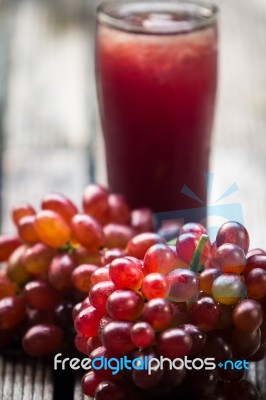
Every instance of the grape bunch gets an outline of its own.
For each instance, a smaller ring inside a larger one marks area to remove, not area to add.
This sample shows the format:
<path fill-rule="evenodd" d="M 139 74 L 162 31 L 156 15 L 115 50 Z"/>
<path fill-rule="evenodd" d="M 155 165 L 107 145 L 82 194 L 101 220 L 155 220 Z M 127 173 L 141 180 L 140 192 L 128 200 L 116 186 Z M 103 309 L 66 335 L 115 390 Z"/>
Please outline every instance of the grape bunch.
<path fill-rule="evenodd" d="M 29 203 L 19 203 L 12 209 L 12 218 L 16 228 L 16 234 L 4 234 L 0 236 L 0 352 L 9 346 L 14 349 L 22 346 L 25 352 L 33 356 L 41 356 L 52 355 L 58 351 L 71 352 L 74 347 L 74 331 L 72 321 L 72 312 L 77 312 L 77 304 L 85 299 L 92 285 L 98 279 L 103 279 L 108 271 L 106 267 L 114 258 L 126 256 L 125 248 L 129 240 L 136 234 L 152 230 L 152 215 L 149 209 L 139 209 L 130 211 L 128 205 L 123 196 L 109 193 L 107 189 L 99 185 L 91 184 L 85 188 L 80 209 L 66 196 L 56 193 L 47 194 L 42 200 L 40 210 L 36 211 Z"/>
<path fill-rule="evenodd" d="M 246 362 L 262 360 L 266 354 L 266 252 L 260 249 L 249 250 L 249 236 L 245 227 L 236 222 L 226 222 L 218 231 L 215 242 L 211 243 L 204 227 L 196 223 L 189 223 L 181 227 L 177 239 L 168 243 L 156 233 L 140 233 L 128 240 L 123 257 L 118 254 L 113 260 L 109 259 L 91 277 L 92 286 L 86 299 L 74 307 L 73 317 L 76 333 L 75 344 L 78 351 L 93 360 L 100 357 L 109 360 L 126 356 L 130 359 L 149 359 L 165 357 L 171 360 L 188 358 L 192 361 L 198 359 L 215 358 L 215 370 L 181 368 L 172 371 L 166 364 L 163 369 L 154 369 L 149 375 L 147 370 L 125 369 L 114 375 L 112 368 L 97 369 L 92 363 L 92 369 L 83 376 L 82 387 L 85 394 L 98 400 L 119 399 L 168 399 L 253 400 L 260 398 L 256 387 L 245 379 L 245 368 L 222 368 L 224 362 Z"/>

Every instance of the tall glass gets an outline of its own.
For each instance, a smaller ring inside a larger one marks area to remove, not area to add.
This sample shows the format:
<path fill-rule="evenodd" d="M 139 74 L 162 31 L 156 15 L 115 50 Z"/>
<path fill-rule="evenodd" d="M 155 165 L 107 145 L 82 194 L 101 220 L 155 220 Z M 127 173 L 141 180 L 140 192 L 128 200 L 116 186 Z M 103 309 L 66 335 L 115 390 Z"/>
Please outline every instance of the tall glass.
<path fill-rule="evenodd" d="M 211 136 L 213 121 L 217 80 L 217 7 L 208 4 L 186 1 L 122 1 L 105 3 L 98 8 L 98 22 L 96 52 L 96 61 L 99 103 L 105 144 L 109 187 L 112 191 L 124 194 L 132 207 L 149 206 L 156 212 L 178 210 L 197 207 L 198 203 L 180 192 L 185 184 L 203 201 L 206 201 L 206 188 L 205 175 L 208 171 Z"/>

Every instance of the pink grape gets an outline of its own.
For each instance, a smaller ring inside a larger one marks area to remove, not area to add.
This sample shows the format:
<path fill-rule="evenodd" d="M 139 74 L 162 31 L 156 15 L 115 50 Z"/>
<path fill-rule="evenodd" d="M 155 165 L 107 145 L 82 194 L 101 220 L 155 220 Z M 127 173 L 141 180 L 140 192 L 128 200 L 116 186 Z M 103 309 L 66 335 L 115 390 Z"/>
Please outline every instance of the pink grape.
<path fill-rule="evenodd" d="M 246 259 L 244 251 L 238 246 L 234 244 L 229 243 L 225 243 L 220 246 L 217 250 L 215 256 L 215 261 L 221 269 L 223 273 L 233 273 L 238 274 L 242 273 L 245 269 L 246 263 Z"/>
<path fill-rule="evenodd" d="M 198 223 L 187 223 L 180 228 L 179 235 L 180 236 L 183 234 L 192 233 L 195 235 L 200 237 L 203 234 L 207 234 L 206 228 L 202 225 Z"/>
<path fill-rule="evenodd" d="M 178 358 L 182 358 L 190 353 L 193 343 L 190 335 L 183 330 L 178 328 L 174 328 L 163 331 L 159 336 L 157 343 L 158 350 L 159 354 L 165 357 L 172 359 Z"/>
<path fill-rule="evenodd" d="M 194 298 L 198 292 L 199 282 L 197 274 L 190 270 L 184 269 L 175 269 L 167 274 L 166 277 L 170 287 L 170 291 L 168 297 L 171 301 L 183 302 Z"/>
<path fill-rule="evenodd" d="M 219 306 L 212 297 L 206 297 L 201 298 L 192 304 L 190 311 L 191 322 L 199 327 L 202 331 L 206 332 L 211 330 L 215 327 L 219 320 L 220 316 L 220 310 Z"/>
<path fill-rule="evenodd" d="M 170 289 L 169 284 L 167 279 L 164 275 L 157 273 L 152 273 L 145 276 L 142 282 L 142 284 L 141 289 L 143 294 L 147 299 L 158 298 L 166 298 L 168 295 Z"/>
<path fill-rule="evenodd" d="M 93 286 L 90 291 L 89 296 L 90 301 L 93 306 L 98 310 L 104 312 L 106 312 L 106 305 L 108 297 L 117 289 L 113 282 L 109 281 L 105 281 L 107 282 L 100 282 Z"/>
<path fill-rule="evenodd" d="M 99 323 L 103 315 L 104 314 L 92 306 L 89 306 L 81 311 L 77 316 L 74 323 L 75 324 L 75 328 L 78 333 L 84 336 L 89 337 L 95 336 L 97 335 Z"/>
<path fill-rule="evenodd" d="M 225 222 L 220 228 L 217 233 L 216 239 L 217 247 L 218 248 L 222 245 L 226 243 L 229 243 L 234 244 L 242 248 L 245 254 L 247 253 L 249 246 L 249 236 L 247 231 L 245 227 L 239 223 L 237 222 Z"/>
<path fill-rule="evenodd" d="M 167 328 L 170 324 L 173 318 L 173 309 L 171 303 L 164 299 L 157 298 L 159 299 L 153 299 L 149 301 L 145 305 L 142 315 L 143 320 L 151 325 L 155 331 L 161 331 Z"/>
<path fill-rule="evenodd" d="M 123 258 L 118 258 L 112 261 L 109 267 L 109 273 L 110 277 L 118 289 L 135 289 L 139 287 L 141 283 L 143 276 L 141 264 L 138 259 L 132 257 L 130 258 L 127 257 Z"/>
<path fill-rule="evenodd" d="M 136 235 L 128 242 L 126 250 L 128 255 L 135 257 L 139 259 L 143 259 L 146 253 L 150 247 L 156 244 L 165 244 L 165 240 L 159 235 L 154 233 L 148 232 L 147 232 Z"/>
<path fill-rule="evenodd" d="M 176 249 L 177 255 L 186 265 L 190 265 L 199 240 L 200 238 L 197 234 L 193 233 L 184 233 L 178 237 L 176 244 Z M 209 256 L 211 247 L 209 240 L 208 240 L 203 250 L 200 262 L 203 265 Z"/>
<path fill-rule="evenodd" d="M 132 290 L 116 290 L 110 295 L 107 301 L 107 309 L 108 313 L 113 319 L 120 320 L 127 320 L 132 321 L 140 317 L 144 304 L 143 298 L 139 294 Z"/>
<path fill-rule="evenodd" d="M 148 249 L 145 255 L 144 260 L 144 270 L 145 274 L 156 272 L 163 273 L 161 274 L 166 274 L 170 271 L 174 270 L 176 267 L 177 258 L 176 254 L 172 251 L 171 247 L 165 244 L 155 244 Z"/>
<path fill-rule="evenodd" d="M 127 353 L 134 349 L 135 345 L 133 343 L 131 339 L 131 331 L 133 324 L 132 322 L 124 321 L 113 321 L 108 324 L 102 331 L 102 340 L 103 344 L 110 353 L 116 355 L 122 355 Z"/>
<path fill-rule="evenodd" d="M 109 268 L 107 267 L 100 267 L 92 273 L 91 277 L 91 281 L 92 285 L 94 285 L 100 282 L 105 281 L 111 281 L 111 279 L 109 275 Z"/>
<path fill-rule="evenodd" d="M 131 332 L 131 338 L 134 345 L 141 348 L 145 348 L 151 346 L 154 342 L 155 338 L 155 334 L 154 330 L 151 325 L 146 322 L 138 322 L 132 327 Z"/>

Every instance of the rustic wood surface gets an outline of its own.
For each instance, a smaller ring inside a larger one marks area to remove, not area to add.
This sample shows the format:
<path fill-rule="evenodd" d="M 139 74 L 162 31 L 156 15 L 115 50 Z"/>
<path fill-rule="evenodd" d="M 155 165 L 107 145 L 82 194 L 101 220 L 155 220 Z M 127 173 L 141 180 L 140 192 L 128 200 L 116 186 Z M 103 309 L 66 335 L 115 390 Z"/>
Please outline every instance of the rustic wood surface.
<path fill-rule="evenodd" d="M 9 217 L 9 208 L 18 200 L 30 200 L 37 207 L 43 194 L 54 190 L 63 192 L 79 203 L 83 187 L 92 178 L 105 184 L 105 169 L 103 157 L 103 148 L 97 111 L 94 79 L 93 32 L 92 14 L 96 1 L 91 0 L 87 9 L 83 0 L 70 1 L 66 0 L 46 1 L 26 0 L 8 2 L 1 0 L 0 8 L 0 162 L 3 166 L 1 186 L 2 200 L 2 230 L 9 232 L 12 228 Z M 220 71 L 220 84 L 211 163 L 211 170 L 215 175 L 212 198 L 212 203 L 235 181 L 240 190 L 226 199 L 224 203 L 236 202 L 242 205 L 244 221 L 251 234 L 253 246 L 266 247 L 266 189 L 265 180 L 266 160 L 266 51 L 266 0 L 223 0 L 220 5 L 221 13 L 220 46 L 221 50 Z M 41 362 L 0 358 L 0 399 L 49 400 L 53 397 L 52 371 Z M 261 389 L 262 399 L 266 399 L 265 363 L 261 362 L 251 367 L 250 378 Z M 74 387 L 74 400 L 83 400 L 78 379 Z M 219 214 L 213 223 L 223 223 L 223 217 Z M 63 3 L 64 14 L 60 11 Z"/>

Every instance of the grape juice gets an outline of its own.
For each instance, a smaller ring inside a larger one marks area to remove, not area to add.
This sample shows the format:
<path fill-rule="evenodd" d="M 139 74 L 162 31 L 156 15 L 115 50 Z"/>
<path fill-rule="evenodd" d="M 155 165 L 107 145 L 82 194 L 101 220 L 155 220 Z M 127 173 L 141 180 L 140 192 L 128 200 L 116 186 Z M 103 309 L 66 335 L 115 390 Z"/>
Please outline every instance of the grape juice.
<path fill-rule="evenodd" d="M 112 191 L 124 194 L 132 208 L 147 206 L 156 212 L 178 210 L 200 206 L 198 203 L 181 193 L 182 187 L 186 185 L 204 202 L 206 198 L 206 188 L 205 175 L 208 171 L 217 79 L 217 27 L 215 22 L 206 26 L 195 27 L 189 31 L 173 32 L 171 28 L 178 20 L 190 24 L 190 17 L 185 14 L 139 13 L 132 16 L 128 15 L 124 17 L 132 28 L 128 30 L 99 21 L 96 51 L 97 64 L 98 93 L 105 145 L 109 186 Z M 147 33 L 138 27 L 152 27 Z M 160 33 L 155 33 L 157 25 Z M 166 25 L 165 33 L 161 28 Z"/>

